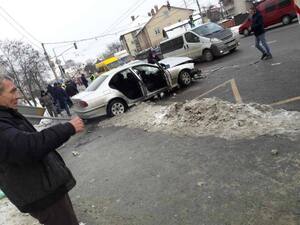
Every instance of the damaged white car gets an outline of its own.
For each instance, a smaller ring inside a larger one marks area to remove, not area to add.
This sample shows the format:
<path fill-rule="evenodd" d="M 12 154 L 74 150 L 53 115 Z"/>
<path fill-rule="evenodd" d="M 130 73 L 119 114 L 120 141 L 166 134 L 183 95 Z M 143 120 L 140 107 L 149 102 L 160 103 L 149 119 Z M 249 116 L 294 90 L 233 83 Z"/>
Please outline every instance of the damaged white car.
<path fill-rule="evenodd" d="M 129 107 L 140 101 L 143 101 L 149 99 L 162 92 L 168 91 L 178 86 L 189 86 L 193 79 L 197 79 L 201 78 L 200 71 L 195 69 L 193 61 L 189 58 L 185 57 L 175 57 L 173 58 L 167 58 L 159 62 L 159 65 L 150 64 L 140 61 L 135 61 L 107 72 L 103 74 L 95 80 L 92 83 L 86 90 L 72 97 L 74 104 L 73 110 L 83 119 L 88 119 L 104 115 L 115 116 L 124 113 L 127 109 Z"/>

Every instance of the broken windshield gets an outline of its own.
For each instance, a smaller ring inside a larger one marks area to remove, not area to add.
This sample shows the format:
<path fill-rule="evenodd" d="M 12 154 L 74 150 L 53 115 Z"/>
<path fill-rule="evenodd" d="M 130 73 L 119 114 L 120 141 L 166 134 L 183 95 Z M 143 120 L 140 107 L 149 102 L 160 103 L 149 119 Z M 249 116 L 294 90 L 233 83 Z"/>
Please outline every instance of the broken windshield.
<path fill-rule="evenodd" d="M 192 30 L 194 32 L 201 36 L 207 36 L 213 33 L 216 33 L 223 30 L 223 28 L 217 24 L 213 23 L 207 23 L 209 24 L 202 25 Z"/>

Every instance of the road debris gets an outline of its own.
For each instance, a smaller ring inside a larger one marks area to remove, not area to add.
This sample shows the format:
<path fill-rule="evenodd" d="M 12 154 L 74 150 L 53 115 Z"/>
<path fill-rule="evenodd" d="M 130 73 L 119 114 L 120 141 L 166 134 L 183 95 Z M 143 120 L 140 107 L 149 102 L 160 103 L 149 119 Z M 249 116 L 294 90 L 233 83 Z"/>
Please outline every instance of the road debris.
<path fill-rule="evenodd" d="M 249 104 L 235 104 L 215 98 L 204 98 L 206 99 L 187 101 L 183 103 L 176 102 L 166 106 L 158 105 L 154 103 L 143 103 L 133 108 L 126 114 L 118 116 L 106 121 L 103 121 L 98 125 L 103 127 L 112 126 L 126 126 L 130 128 L 140 128 L 149 132 L 163 132 L 181 136 L 214 136 L 226 139 L 253 139 L 259 136 L 265 135 L 276 136 L 285 136 L 293 140 L 300 135 L 300 113 L 298 112 L 274 109 L 270 106 L 253 103 Z"/>
<path fill-rule="evenodd" d="M 280 152 L 276 149 L 272 149 L 274 150 L 271 150 L 272 155 L 278 155 L 279 153 Z"/>
<path fill-rule="evenodd" d="M 80 154 L 80 153 L 76 151 L 72 151 L 73 156 L 79 156 Z"/>

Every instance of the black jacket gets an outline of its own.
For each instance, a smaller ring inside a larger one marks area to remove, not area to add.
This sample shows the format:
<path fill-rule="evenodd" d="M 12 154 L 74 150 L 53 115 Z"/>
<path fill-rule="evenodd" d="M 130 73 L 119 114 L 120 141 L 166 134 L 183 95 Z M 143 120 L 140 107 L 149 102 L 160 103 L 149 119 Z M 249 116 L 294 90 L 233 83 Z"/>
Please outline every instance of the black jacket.
<path fill-rule="evenodd" d="M 77 86 L 75 86 L 70 83 L 68 84 L 67 85 L 65 90 L 68 96 L 71 97 L 79 93 L 79 92 L 76 87 Z"/>
<path fill-rule="evenodd" d="M 42 210 L 48 207 L 58 200 L 75 186 L 75 180 L 59 154 L 55 150 L 70 138 L 75 132 L 74 127 L 69 123 L 56 125 L 39 132 L 17 111 L 0 106 L 0 188 L 14 205 L 22 212 L 33 212 Z"/>
<path fill-rule="evenodd" d="M 255 36 L 258 36 L 264 33 L 265 33 L 264 24 L 263 18 L 260 12 L 257 10 L 255 14 L 252 17 L 252 26 L 251 24 L 252 32 L 253 30 Z"/>

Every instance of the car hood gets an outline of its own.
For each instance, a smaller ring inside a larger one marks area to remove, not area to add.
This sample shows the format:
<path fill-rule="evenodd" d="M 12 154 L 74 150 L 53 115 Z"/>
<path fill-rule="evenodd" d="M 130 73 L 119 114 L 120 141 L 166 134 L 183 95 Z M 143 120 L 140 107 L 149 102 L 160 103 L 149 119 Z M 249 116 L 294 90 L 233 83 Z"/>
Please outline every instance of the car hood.
<path fill-rule="evenodd" d="M 187 63 L 191 63 L 193 60 L 191 58 L 187 57 L 169 57 L 159 61 L 160 64 L 169 65 L 170 67 L 170 68 L 183 64 Z"/>

